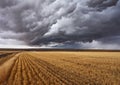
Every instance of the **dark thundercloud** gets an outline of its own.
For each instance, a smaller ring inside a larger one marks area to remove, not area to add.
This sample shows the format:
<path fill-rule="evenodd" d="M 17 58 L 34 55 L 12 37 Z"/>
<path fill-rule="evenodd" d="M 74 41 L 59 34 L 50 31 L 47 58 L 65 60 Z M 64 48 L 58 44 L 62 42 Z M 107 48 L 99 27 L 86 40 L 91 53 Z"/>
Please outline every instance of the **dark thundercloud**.
<path fill-rule="evenodd" d="M 103 49 L 120 49 L 120 0 L 23 0 L 1 0 L 0 3 L 0 46 L 9 45 L 15 45 L 34 46 L 41 47 L 62 48 L 77 48 L 84 49 L 91 48 L 96 49 L 94 48 Z M 8 43 L 3 43 L 5 42 L 10 42 Z"/>

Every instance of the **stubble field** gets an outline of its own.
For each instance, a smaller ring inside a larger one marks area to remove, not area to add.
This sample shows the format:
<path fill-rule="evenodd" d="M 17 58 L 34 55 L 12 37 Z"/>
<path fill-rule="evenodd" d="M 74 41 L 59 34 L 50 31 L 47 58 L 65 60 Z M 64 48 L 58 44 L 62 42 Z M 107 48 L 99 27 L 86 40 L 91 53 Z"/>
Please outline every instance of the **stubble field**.
<path fill-rule="evenodd" d="M 0 85 L 120 85 L 120 52 L 83 52 L 55 51 L 50 51 L 52 52 L 46 51 L 34 51 L 10 52 L 2 52 L 4 51 L 0 52 Z"/>

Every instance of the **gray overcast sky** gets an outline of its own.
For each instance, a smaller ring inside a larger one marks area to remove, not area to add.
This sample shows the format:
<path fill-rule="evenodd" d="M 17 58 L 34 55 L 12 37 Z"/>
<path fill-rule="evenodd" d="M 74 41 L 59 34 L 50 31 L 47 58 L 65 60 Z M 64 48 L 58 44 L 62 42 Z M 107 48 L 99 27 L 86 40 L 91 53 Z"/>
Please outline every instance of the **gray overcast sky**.
<path fill-rule="evenodd" d="M 58 48 L 68 48 L 93 49 L 120 49 L 120 0 L 0 0 L 0 47 L 37 47 Z"/>

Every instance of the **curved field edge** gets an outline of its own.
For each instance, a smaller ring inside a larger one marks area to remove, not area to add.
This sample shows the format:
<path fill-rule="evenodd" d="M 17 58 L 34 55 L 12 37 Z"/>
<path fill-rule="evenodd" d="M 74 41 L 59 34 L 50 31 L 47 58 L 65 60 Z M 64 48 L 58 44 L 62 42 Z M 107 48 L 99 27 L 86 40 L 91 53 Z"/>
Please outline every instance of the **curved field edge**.
<path fill-rule="evenodd" d="M 6 83 L 8 82 L 6 82 L 10 74 L 10 70 L 12 69 L 12 65 L 13 66 L 15 61 L 17 57 L 15 57 L 16 53 L 14 53 L 12 54 L 7 56 L 1 59 L 0 60 L 2 64 L 0 66 L 0 85 Z"/>

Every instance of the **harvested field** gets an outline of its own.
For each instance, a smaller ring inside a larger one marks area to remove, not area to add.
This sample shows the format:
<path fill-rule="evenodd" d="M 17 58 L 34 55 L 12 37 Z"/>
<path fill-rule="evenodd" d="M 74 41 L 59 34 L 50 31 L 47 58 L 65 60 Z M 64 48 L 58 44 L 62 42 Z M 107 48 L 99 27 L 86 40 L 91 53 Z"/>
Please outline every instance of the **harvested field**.
<path fill-rule="evenodd" d="M 0 59 L 0 85 L 120 85 L 120 52 L 73 52 L 57 51 L 51 52 L 45 51 L 41 51 L 33 52 L 30 51 L 26 52 L 21 52 L 17 53 L 13 52 L 13 53 L 1 58 Z"/>

